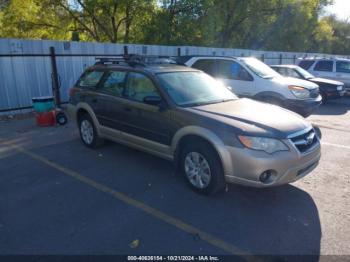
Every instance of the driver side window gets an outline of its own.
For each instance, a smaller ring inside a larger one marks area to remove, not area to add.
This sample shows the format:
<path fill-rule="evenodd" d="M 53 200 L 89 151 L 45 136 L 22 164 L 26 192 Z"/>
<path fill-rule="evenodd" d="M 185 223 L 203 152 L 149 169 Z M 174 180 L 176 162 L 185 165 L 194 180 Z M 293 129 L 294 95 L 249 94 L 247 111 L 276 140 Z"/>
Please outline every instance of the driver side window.
<path fill-rule="evenodd" d="M 299 74 L 294 70 L 290 68 L 286 69 L 286 76 L 296 78 L 301 78 Z"/>
<path fill-rule="evenodd" d="M 144 102 L 144 98 L 148 96 L 154 96 L 159 97 L 159 94 L 156 88 L 150 78 L 143 74 L 139 73 L 130 72 L 128 75 L 125 93 L 124 94 L 125 97 L 139 102 Z"/>
<path fill-rule="evenodd" d="M 253 81 L 252 77 L 246 69 L 244 68 L 238 63 L 234 61 L 226 60 L 217 60 L 217 72 L 216 77 L 227 79 L 231 79 L 243 81 Z"/>

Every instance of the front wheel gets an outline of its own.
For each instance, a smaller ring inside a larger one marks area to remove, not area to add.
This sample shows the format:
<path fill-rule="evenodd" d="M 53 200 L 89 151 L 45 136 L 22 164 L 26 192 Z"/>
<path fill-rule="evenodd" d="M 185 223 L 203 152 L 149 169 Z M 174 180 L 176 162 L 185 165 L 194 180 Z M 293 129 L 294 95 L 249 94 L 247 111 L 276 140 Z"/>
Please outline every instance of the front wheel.
<path fill-rule="evenodd" d="M 195 143 L 186 146 L 182 152 L 180 161 L 181 169 L 189 186 L 197 192 L 208 195 L 213 194 L 220 191 L 224 189 L 225 185 L 225 181 L 221 163 L 220 159 L 215 150 L 209 145 L 205 143 Z"/>

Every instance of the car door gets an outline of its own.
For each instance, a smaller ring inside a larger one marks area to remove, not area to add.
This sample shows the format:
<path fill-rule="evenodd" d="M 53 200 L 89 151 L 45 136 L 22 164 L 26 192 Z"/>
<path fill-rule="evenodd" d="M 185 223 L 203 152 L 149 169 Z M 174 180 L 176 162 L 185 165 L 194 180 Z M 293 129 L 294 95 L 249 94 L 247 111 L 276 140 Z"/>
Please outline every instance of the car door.
<path fill-rule="evenodd" d="M 312 75 L 313 74 L 318 77 L 322 77 L 331 79 L 335 79 L 335 76 L 333 72 L 334 64 L 335 63 L 331 60 L 318 60 L 313 67 L 312 71 Z"/>
<path fill-rule="evenodd" d="M 336 61 L 336 80 L 343 82 L 347 87 L 350 87 L 350 62 L 348 61 Z"/>
<path fill-rule="evenodd" d="M 170 114 L 169 110 L 161 109 L 159 105 L 151 105 L 144 102 L 144 97 L 159 97 L 162 99 L 160 94 L 155 84 L 151 79 L 151 78 L 144 74 L 139 72 L 129 72 L 127 78 L 126 87 L 123 95 L 125 99 L 123 105 L 124 116 L 123 118 L 125 127 L 124 131 L 125 133 L 125 139 L 131 142 L 136 142 L 132 135 L 145 140 L 155 142 L 166 145 L 170 145 L 171 141 L 169 127 L 172 125 L 170 119 Z"/>
<path fill-rule="evenodd" d="M 111 70 L 106 72 L 97 89 L 98 93 L 98 98 L 97 96 L 94 102 L 95 106 L 95 113 L 98 120 L 100 124 L 106 127 L 111 128 L 118 130 L 123 130 L 123 104 L 123 100 L 122 96 L 124 89 L 126 81 L 127 72 L 119 70 Z"/>
<path fill-rule="evenodd" d="M 227 85 L 231 87 L 233 92 L 237 95 L 243 97 L 249 97 L 255 95 L 256 91 L 255 88 L 255 84 L 253 76 L 241 65 L 235 61 L 223 59 L 216 59 L 216 63 L 214 76 L 218 79 L 222 81 Z"/>

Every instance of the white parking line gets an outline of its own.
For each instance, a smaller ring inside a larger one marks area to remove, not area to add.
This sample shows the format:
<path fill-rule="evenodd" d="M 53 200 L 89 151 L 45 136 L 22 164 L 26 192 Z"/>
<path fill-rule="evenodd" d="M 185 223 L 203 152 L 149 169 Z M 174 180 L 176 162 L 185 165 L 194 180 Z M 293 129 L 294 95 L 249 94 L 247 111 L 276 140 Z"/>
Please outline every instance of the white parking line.
<path fill-rule="evenodd" d="M 321 142 L 322 145 L 331 146 L 345 149 L 349 149 L 350 151 L 350 146 L 343 145 L 330 143 L 326 142 Z"/>

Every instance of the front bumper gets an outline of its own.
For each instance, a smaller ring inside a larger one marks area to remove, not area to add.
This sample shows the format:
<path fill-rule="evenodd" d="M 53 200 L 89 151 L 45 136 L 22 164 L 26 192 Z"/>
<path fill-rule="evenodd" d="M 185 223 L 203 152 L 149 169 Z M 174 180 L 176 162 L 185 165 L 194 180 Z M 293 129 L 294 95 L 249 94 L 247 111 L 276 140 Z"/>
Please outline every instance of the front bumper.
<path fill-rule="evenodd" d="M 227 147 L 228 150 L 231 157 L 231 164 L 233 171 L 225 174 L 226 181 L 229 183 L 234 183 L 256 187 L 268 187 L 281 185 L 293 182 L 305 176 L 317 167 L 319 161 L 321 156 L 321 149 L 319 141 L 305 153 L 300 153 L 299 151 L 289 139 L 282 141 L 289 146 L 290 151 L 277 152 L 273 154 L 268 154 L 264 152 L 245 148 Z M 275 175 L 274 175 L 271 180 L 262 183 L 259 178 L 262 173 L 267 170 L 273 170 Z"/>
<path fill-rule="evenodd" d="M 323 91 L 324 93 L 327 97 L 327 99 L 334 99 L 343 97 L 347 92 L 345 88 L 343 88 L 343 89 L 339 91 L 340 90 L 327 90 Z"/>
<path fill-rule="evenodd" d="M 302 100 L 294 99 L 288 99 L 284 101 L 283 106 L 288 109 L 297 113 L 305 117 L 309 116 L 312 112 L 313 112 L 321 105 L 322 101 L 322 97 L 319 95 L 317 98 L 313 99 Z"/>

